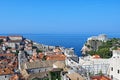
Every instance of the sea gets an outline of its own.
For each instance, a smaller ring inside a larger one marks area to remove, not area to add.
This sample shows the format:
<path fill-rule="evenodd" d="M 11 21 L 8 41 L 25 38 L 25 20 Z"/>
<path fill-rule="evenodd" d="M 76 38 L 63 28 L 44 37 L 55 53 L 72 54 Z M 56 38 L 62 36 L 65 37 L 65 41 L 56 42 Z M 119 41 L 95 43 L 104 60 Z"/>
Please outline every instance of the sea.
<path fill-rule="evenodd" d="M 84 44 L 87 40 L 88 38 L 92 36 L 96 36 L 100 34 L 96 33 L 92 34 L 86 34 L 88 33 L 84 34 L 16 34 L 18 35 L 22 35 L 22 36 L 38 43 L 46 45 L 55 46 L 59 46 L 67 48 L 74 48 L 75 52 L 75 53 L 77 56 L 81 56 L 81 50 Z M 118 32 L 117 34 L 113 33 L 107 33 L 109 34 L 105 34 L 110 38 L 115 38 L 113 37 L 117 38 L 120 38 L 120 34 Z M 10 35 L 17 35 L 15 34 L 0 34 L 1 35 L 5 36 Z"/>

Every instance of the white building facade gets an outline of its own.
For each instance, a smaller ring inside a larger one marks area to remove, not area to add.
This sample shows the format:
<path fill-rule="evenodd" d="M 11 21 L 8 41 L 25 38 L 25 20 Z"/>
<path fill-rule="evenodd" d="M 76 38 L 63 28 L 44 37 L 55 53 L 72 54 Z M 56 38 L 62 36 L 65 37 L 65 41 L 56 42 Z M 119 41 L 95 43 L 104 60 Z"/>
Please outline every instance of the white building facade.
<path fill-rule="evenodd" d="M 101 72 L 103 73 L 101 74 L 108 75 L 111 79 L 116 80 L 120 80 L 120 50 L 113 50 L 113 56 L 111 58 L 107 59 L 100 59 L 102 58 L 98 59 L 93 59 L 92 57 L 82 58 L 79 59 L 79 65 L 83 67 L 87 72 L 88 73 L 92 73 L 93 75 L 97 75 Z"/>
<path fill-rule="evenodd" d="M 114 50 L 113 53 L 113 55 L 111 59 L 110 60 L 110 66 L 109 70 L 110 72 L 109 73 L 110 77 L 114 79 L 115 77 L 115 79 L 119 79 L 120 80 L 120 50 Z"/>
<path fill-rule="evenodd" d="M 107 35 L 103 34 L 101 34 L 97 36 L 93 36 L 89 38 L 87 39 L 89 40 L 99 40 L 105 42 L 109 39 L 108 38 Z"/>

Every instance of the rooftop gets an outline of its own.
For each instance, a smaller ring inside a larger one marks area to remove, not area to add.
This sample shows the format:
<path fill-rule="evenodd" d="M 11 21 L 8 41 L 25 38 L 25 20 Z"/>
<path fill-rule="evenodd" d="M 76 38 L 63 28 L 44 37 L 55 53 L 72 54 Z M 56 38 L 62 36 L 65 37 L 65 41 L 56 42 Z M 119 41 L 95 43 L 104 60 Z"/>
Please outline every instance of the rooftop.
<path fill-rule="evenodd" d="M 60 61 L 58 61 L 53 64 L 54 65 L 58 67 L 56 68 L 64 68 L 65 67 L 65 63 Z M 54 67 L 54 66 L 53 65 L 53 67 Z"/>
<path fill-rule="evenodd" d="M 0 69 L 0 75 L 13 74 L 14 73 L 12 69 L 13 68 L 3 68 L 5 69 Z"/>
<path fill-rule="evenodd" d="M 50 61 L 40 61 L 30 62 L 26 62 L 25 65 L 25 69 L 30 69 L 37 68 L 48 67 L 52 67 L 54 62 L 57 62 L 52 60 Z"/>
<path fill-rule="evenodd" d="M 14 72 L 14 69 L 17 69 L 18 64 L 17 57 L 16 58 L 15 54 L 10 53 L 6 53 L 4 54 L 0 54 L 0 75 L 11 74 L 15 73 Z"/>
<path fill-rule="evenodd" d="M 53 55 L 48 55 L 46 56 L 46 60 L 58 60 L 59 61 L 67 59 L 66 58 L 66 56 L 62 54 L 57 54 Z"/>
<path fill-rule="evenodd" d="M 27 80 L 30 80 L 34 78 L 40 78 L 49 77 L 47 75 L 50 73 L 46 71 L 46 72 L 37 73 L 31 74 L 29 75 Z"/>
<path fill-rule="evenodd" d="M 11 57 L 15 56 L 15 54 L 9 53 L 4 53 L 0 54 L 0 56 L 13 56 Z"/>
<path fill-rule="evenodd" d="M 0 39 L 4 39 L 8 37 L 5 36 L 0 36 Z"/>
<path fill-rule="evenodd" d="M 111 79 L 105 76 L 93 76 L 92 75 L 91 80 L 111 80 Z"/>
<path fill-rule="evenodd" d="M 71 57 L 69 58 L 78 63 L 79 63 L 79 57 Z"/>
<path fill-rule="evenodd" d="M 17 75 L 13 75 L 10 79 L 11 80 L 19 80 L 19 76 L 16 74 Z"/>
<path fill-rule="evenodd" d="M 100 59 L 100 56 L 96 54 L 91 57 L 95 59 Z"/>
<path fill-rule="evenodd" d="M 80 74 L 76 73 L 70 73 L 72 74 L 67 74 L 67 77 L 71 80 L 85 80 Z"/>

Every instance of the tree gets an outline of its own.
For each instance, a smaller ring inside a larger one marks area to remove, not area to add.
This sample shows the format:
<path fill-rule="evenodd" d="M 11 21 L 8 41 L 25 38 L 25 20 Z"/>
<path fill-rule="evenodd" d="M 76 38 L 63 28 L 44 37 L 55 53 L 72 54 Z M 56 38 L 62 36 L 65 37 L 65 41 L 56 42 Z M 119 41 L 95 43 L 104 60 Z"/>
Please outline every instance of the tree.
<path fill-rule="evenodd" d="M 116 50 L 120 45 L 119 45 L 120 43 L 120 39 L 114 38 L 112 39 L 111 39 L 106 42 L 102 42 L 102 45 L 98 47 L 99 48 L 95 51 L 93 50 L 86 52 L 91 55 L 97 54 L 100 55 L 101 58 L 108 58 L 112 57 L 112 51 L 111 53 L 110 48 L 114 47 L 115 48 L 112 48 Z"/>
<path fill-rule="evenodd" d="M 117 50 L 118 49 L 116 45 L 112 50 Z"/>
<path fill-rule="evenodd" d="M 9 49 L 12 49 L 12 47 L 7 47 L 7 51 Z"/>
<path fill-rule="evenodd" d="M 90 51 L 89 51 L 86 53 L 91 55 L 91 56 L 96 54 L 96 51 L 92 50 Z"/>
<path fill-rule="evenodd" d="M 106 58 L 110 58 L 112 56 L 108 55 L 111 53 L 109 48 L 102 48 L 98 50 L 97 53 L 101 56 L 99 57 Z"/>
<path fill-rule="evenodd" d="M 16 50 L 15 55 L 18 55 L 19 51 L 20 50 Z"/>
<path fill-rule="evenodd" d="M 101 76 L 103 75 L 102 70 L 99 71 L 99 72 L 100 77 Z"/>
<path fill-rule="evenodd" d="M 51 80 L 61 80 L 60 71 L 56 71 L 54 72 L 50 72 L 51 78 Z"/>
<path fill-rule="evenodd" d="M 46 60 L 46 56 L 44 55 L 42 59 L 44 62 Z"/>
<path fill-rule="evenodd" d="M 0 40 L 0 44 L 2 44 L 3 40 L 1 38 Z"/>
<path fill-rule="evenodd" d="M 39 53 L 43 52 L 43 50 L 37 49 L 37 51 L 35 52 Z"/>

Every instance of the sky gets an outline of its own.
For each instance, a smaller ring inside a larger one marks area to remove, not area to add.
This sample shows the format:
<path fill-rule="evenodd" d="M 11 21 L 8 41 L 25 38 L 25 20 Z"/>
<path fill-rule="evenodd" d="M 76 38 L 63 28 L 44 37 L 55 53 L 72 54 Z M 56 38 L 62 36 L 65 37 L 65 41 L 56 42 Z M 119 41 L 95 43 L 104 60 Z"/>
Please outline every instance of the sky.
<path fill-rule="evenodd" d="M 89 33 L 119 33 L 120 31 L 120 0 L 0 0 L 0 33 L 28 33 L 37 34 L 41 33 L 56 34 L 70 34 Z"/>

